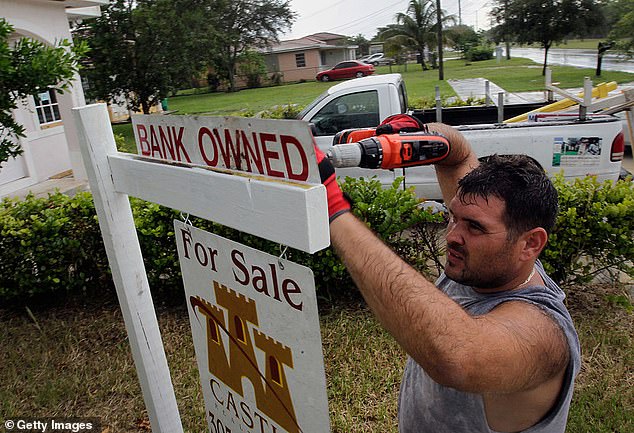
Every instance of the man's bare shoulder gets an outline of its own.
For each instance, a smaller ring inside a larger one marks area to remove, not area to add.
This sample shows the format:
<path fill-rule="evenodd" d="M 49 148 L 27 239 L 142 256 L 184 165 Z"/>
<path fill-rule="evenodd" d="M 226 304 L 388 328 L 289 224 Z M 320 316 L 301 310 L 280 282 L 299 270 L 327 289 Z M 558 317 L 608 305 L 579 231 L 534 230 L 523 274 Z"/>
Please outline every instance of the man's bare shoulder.
<path fill-rule="evenodd" d="M 526 360 L 535 371 L 535 382 L 540 383 L 552 378 L 566 368 L 569 360 L 569 348 L 565 334 L 554 318 L 544 309 L 535 304 L 523 301 L 509 301 L 501 304 L 487 314 L 488 319 L 493 320 L 506 328 L 514 337 L 517 343 L 517 349 L 526 355 Z"/>

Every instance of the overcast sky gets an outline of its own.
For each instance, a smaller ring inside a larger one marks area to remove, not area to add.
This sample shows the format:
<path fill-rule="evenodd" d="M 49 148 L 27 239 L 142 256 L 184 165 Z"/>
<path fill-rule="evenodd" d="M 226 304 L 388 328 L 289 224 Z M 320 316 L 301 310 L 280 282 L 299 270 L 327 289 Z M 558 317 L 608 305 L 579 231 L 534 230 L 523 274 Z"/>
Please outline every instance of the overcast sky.
<path fill-rule="evenodd" d="M 293 27 L 290 32 L 280 35 L 281 40 L 299 38 L 313 33 L 324 32 L 329 32 L 351 36 L 355 36 L 360 33 L 369 39 L 376 35 L 376 28 L 395 22 L 394 17 L 397 13 L 406 11 L 409 0 L 290 0 L 291 7 L 297 14 L 297 18 Z M 460 4 L 462 23 L 478 29 L 488 28 L 490 19 L 487 14 L 492 1 L 482 0 L 441 0 L 441 8 L 458 19 L 459 9 Z"/>

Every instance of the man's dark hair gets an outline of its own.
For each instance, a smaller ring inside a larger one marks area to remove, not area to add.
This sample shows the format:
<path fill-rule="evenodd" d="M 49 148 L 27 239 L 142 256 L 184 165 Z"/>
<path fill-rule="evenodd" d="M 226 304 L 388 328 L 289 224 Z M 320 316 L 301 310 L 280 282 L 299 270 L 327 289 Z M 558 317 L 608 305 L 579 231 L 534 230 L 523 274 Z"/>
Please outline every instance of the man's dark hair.
<path fill-rule="evenodd" d="M 458 197 L 462 203 L 469 203 L 469 198 L 478 197 L 486 199 L 492 196 L 499 198 L 505 203 L 504 219 L 509 232 L 509 238 L 514 239 L 522 233 L 537 227 L 542 227 L 550 234 L 554 226 L 558 209 L 558 196 L 555 188 L 542 167 L 535 159 L 526 155 L 496 155 L 480 158 L 480 165 L 470 172 L 459 181 Z"/>

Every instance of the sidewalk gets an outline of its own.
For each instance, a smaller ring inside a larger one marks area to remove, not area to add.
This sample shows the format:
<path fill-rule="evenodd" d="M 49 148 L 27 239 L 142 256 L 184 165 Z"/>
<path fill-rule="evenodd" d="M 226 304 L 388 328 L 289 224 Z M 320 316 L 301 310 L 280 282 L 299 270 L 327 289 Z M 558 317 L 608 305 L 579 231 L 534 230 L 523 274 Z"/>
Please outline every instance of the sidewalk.
<path fill-rule="evenodd" d="M 544 102 L 546 99 L 544 91 L 515 93 L 508 92 L 493 82 L 489 82 L 489 94 L 491 98 L 491 103 L 497 106 L 498 100 L 498 95 L 500 92 L 504 93 L 504 104 L 517 104 L 537 102 Z M 465 100 L 470 97 L 473 98 L 485 98 L 486 79 L 482 78 L 474 78 L 470 79 L 463 79 L 459 80 L 451 79 L 447 80 L 460 99 Z"/>
<path fill-rule="evenodd" d="M 498 98 L 498 93 L 504 92 L 504 104 L 515 104 L 539 102 L 545 102 L 547 98 L 545 91 L 520 92 L 513 93 L 506 91 L 493 82 L 489 82 L 489 92 L 492 104 L 497 106 Z M 481 98 L 485 98 L 486 79 L 482 78 L 472 78 L 459 80 L 449 79 L 447 81 L 452 87 L 460 99 L 465 100 L 470 97 Z M 616 90 L 610 93 L 610 95 L 618 94 L 623 88 L 634 87 L 634 82 L 628 83 L 620 84 Z M 574 94 L 584 91 L 582 87 L 577 88 L 565 89 Z M 563 99 L 561 95 L 553 94 L 555 101 Z"/>
<path fill-rule="evenodd" d="M 6 197 L 24 199 L 28 194 L 32 194 L 36 197 L 46 197 L 50 194 L 53 194 L 57 191 L 67 195 L 72 196 L 79 192 L 88 190 L 89 188 L 86 180 L 79 180 L 69 175 L 69 176 L 58 178 L 52 178 L 11 193 L 7 194 Z"/>

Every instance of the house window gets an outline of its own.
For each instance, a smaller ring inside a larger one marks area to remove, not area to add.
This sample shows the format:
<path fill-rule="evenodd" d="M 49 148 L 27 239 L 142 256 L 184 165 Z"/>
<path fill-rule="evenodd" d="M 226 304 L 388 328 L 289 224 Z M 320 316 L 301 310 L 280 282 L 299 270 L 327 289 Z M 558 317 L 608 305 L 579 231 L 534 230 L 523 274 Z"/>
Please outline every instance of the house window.
<path fill-rule="evenodd" d="M 305 54 L 303 53 L 298 53 L 300 54 L 295 54 L 296 62 L 296 67 L 306 67 Z"/>
<path fill-rule="evenodd" d="M 34 101 L 39 123 L 42 127 L 50 124 L 61 121 L 61 117 L 55 91 L 51 89 L 50 90 L 34 95 Z"/>

